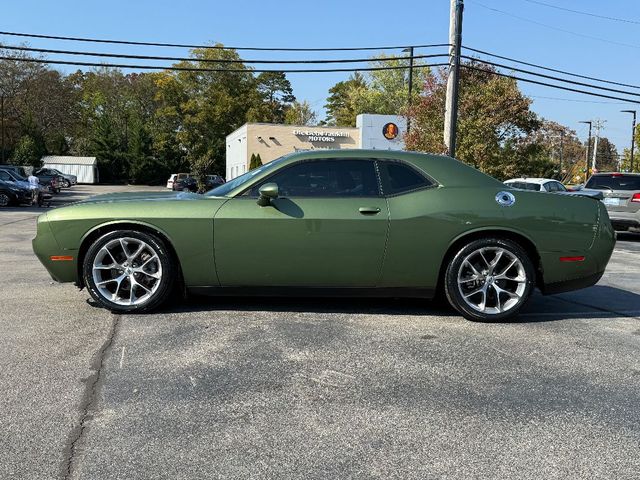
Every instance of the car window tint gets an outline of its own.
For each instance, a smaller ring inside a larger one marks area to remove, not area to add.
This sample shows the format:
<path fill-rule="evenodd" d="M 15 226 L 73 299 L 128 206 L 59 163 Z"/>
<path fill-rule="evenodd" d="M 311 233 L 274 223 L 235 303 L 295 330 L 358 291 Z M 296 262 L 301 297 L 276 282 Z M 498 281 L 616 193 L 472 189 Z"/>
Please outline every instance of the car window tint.
<path fill-rule="evenodd" d="M 562 192 L 567 191 L 566 187 L 561 183 L 559 182 L 555 182 L 556 187 L 557 191 Z"/>
<path fill-rule="evenodd" d="M 538 184 L 525 182 L 521 182 L 515 181 L 517 182 L 511 182 L 507 183 L 507 185 L 517 189 L 525 190 L 540 191 L 542 187 Z"/>
<path fill-rule="evenodd" d="M 4 171 L 0 171 L 0 179 L 5 181 L 9 181 L 13 179 L 12 178 L 8 173 Z"/>
<path fill-rule="evenodd" d="M 558 191 L 557 187 L 555 183 L 556 182 L 548 182 L 544 184 L 546 191 L 550 192 L 554 192 Z"/>
<path fill-rule="evenodd" d="M 433 185 L 433 183 L 414 169 L 408 166 L 398 162 L 380 162 L 380 171 L 383 183 L 383 192 L 386 194 L 397 194 L 412 191 L 421 188 Z"/>
<path fill-rule="evenodd" d="M 251 196 L 257 196 L 259 187 L 265 183 L 277 183 L 279 190 L 279 195 L 285 197 L 356 197 L 375 196 L 380 195 L 373 161 L 367 160 L 346 160 L 324 160 L 308 161 L 285 168 L 281 171 L 276 173 L 251 189 Z"/>
<path fill-rule="evenodd" d="M 610 190 L 640 190 L 640 176 L 618 174 L 613 175 L 600 175 L 592 176 L 587 183 L 585 188 L 591 189 Z"/>

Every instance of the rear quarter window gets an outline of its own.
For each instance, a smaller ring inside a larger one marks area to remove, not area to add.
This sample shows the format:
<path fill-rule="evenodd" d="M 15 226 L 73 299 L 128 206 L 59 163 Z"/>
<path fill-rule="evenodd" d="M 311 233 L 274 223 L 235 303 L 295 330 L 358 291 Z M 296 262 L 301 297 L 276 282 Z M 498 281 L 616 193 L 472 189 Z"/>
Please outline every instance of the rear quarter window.
<path fill-rule="evenodd" d="M 378 163 L 382 182 L 382 187 L 384 195 L 394 195 L 429 187 L 435 185 L 430 180 L 413 168 L 400 162 L 384 161 Z"/>

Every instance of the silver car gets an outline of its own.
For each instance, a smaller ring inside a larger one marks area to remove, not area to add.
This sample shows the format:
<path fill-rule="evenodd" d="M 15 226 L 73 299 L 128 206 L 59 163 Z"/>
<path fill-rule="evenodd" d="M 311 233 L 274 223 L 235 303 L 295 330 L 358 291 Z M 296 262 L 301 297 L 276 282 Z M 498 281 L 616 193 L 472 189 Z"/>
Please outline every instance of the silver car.
<path fill-rule="evenodd" d="M 640 173 L 615 173 L 598 173 L 593 175 L 586 184 L 585 189 L 598 190 L 603 191 L 604 197 L 603 201 L 607 209 L 610 219 L 615 230 L 622 231 L 631 231 L 640 232 Z"/>

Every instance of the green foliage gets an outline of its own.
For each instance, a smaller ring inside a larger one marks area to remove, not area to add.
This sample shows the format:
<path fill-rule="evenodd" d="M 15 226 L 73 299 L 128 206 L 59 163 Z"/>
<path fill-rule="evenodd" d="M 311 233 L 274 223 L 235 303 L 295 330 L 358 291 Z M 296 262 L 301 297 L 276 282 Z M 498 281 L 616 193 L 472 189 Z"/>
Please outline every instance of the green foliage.
<path fill-rule="evenodd" d="M 363 113 L 382 114 L 403 114 L 408 106 L 409 95 L 408 88 L 408 68 L 395 68 L 397 69 L 371 71 L 365 76 L 356 72 L 349 80 L 337 83 L 329 91 L 330 95 L 325 106 L 327 113 L 327 124 L 342 126 L 355 126 L 356 116 Z M 412 88 L 411 94 L 413 103 L 417 102 L 426 80 L 430 75 L 429 67 L 425 67 L 423 63 L 414 61 Z M 370 66 L 374 68 L 387 66 L 392 67 L 408 67 L 408 60 L 382 55 L 371 60 Z"/>
<path fill-rule="evenodd" d="M 260 155 L 261 154 L 252 154 L 250 158 L 250 161 L 249 170 L 252 170 L 261 166 L 262 165 L 262 161 Z"/>
<path fill-rule="evenodd" d="M 258 122 L 284 123 L 285 119 L 285 114 L 295 100 L 295 97 L 290 83 L 283 72 L 263 72 L 258 75 L 256 79 L 256 84 L 257 92 L 261 101 L 256 103 L 250 110 L 248 114 L 248 120 Z"/>
<path fill-rule="evenodd" d="M 36 141 L 30 136 L 26 135 L 21 137 L 13 152 L 11 160 L 14 165 L 31 166 L 35 169 L 38 169 L 42 167 L 42 153 Z"/>
<path fill-rule="evenodd" d="M 496 76 L 486 72 L 462 68 L 460 86 L 457 149 L 456 154 L 457 158 L 499 179 L 504 179 L 522 175 L 535 176 L 559 176 L 559 164 L 552 158 L 549 146 L 542 143 L 535 136 L 544 123 L 529 109 L 531 101 L 520 92 L 515 80 Z M 443 131 L 446 85 L 446 72 L 442 70 L 435 76 L 427 79 L 424 93 L 420 100 L 410 111 L 412 129 L 405 139 L 408 149 L 440 153 L 445 151 Z"/>
<path fill-rule="evenodd" d="M 294 102 L 285 112 L 285 123 L 291 125 L 314 126 L 317 122 L 317 115 L 312 109 L 309 103 L 306 100 L 302 102 Z"/>

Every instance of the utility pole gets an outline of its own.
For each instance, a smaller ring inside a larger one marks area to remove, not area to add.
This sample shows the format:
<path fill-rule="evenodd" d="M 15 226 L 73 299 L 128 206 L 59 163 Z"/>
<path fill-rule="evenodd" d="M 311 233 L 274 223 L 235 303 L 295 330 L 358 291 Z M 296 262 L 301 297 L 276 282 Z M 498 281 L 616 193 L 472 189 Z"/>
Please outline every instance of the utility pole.
<path fill-rule="evenodd" d="M 585 180 L 585 184 L 588 179 L 589 173 L 589 165 L 590 153 L 591 141 L 592 125 L 592 121 L 580 121 L 579 123 L 589 124 L 588 142 L 586 154 L 586 161 Z"/>
<path fill-rule="evenodd" d="M 596 170 L 597 151 L 601 129 L 603 129 L 606 122 L 599 119 L 596 119 L 594 123 L 594 127 L 596 131 L 592 156 L 592 167 L 591 165 L 592 172 Z"/>
<path fill-rule="evenodd" d="M 457 121 L 459 81 L 460 61 L 462 38 L 462 23 L 464 3 L 463 0 L 450 0 L 450 18 L 449 41 L 450 45 L 449 50 L 449 70 L 447 84 L 444 126 L 444 141 L 450 156 L 455 157 L 456 145 Z"/>
<path fill-rule="evenodd" d="M 410 109 L 412 102 L 412 90 L 413 78 L 414 56 L 414 47 L 412 46 L 407 48 L 401 51 L 409 54 L 409 63 L 408 86 L 408 95 L 407 104 Z M 410 130 L 410 118 L 408 115 L 407 120 L 407 132 L 411 131 Z"/>
<path fill-rule="evenodd" d="M 630 113 L 633 115 L 632 126 L 631 148 L 630 155 L 630 172 L 634 171 L 633 167 L 634 161 L 635 136 L 636 122 L 636 111 L 634 110 L 623 110 L 620 112 L 626 113 Z"/>
<path fill-rule="evenodd" d="M 5 99 L 4 95 L 0 95 L 0 127 L 1 135 L 0 133 L 1 139 L 1 161 L 3 165 L 5 162 L 5 134 L 4 129 L 5 131 L 4 124 L 4 99 Z"/>
<path fill-rule="evenodd" d="M 559 162 L 559 176 L 561 180 L 563 177 L 562 169 L 563 163 L 563 143 L 565 134 L 564 130 L 561 130 L 560 135 L 560 141 Z"/>

